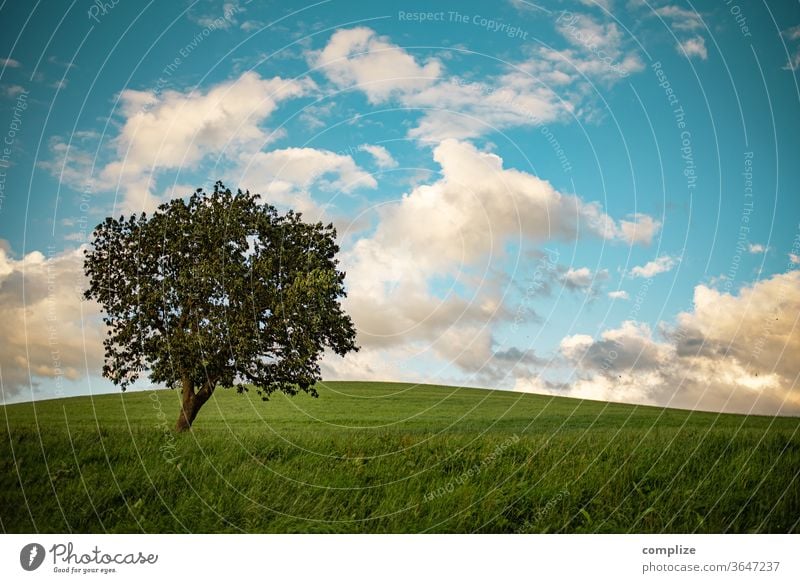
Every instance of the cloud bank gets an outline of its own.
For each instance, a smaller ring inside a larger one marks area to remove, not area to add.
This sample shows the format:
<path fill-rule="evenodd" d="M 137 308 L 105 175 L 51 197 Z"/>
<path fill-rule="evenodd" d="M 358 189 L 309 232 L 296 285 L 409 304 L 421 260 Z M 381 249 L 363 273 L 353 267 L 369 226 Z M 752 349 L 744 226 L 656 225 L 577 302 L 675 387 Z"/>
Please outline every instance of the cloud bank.
<path fill-rule="evenodd" d="M 800 270 L 794 270 L 745 286 L 736 294 L 723 293 L 705 285 L 695 286 L 693 310 L 680 313 L 672 327 L 663 327 L 657 335 L 645 324 L 627 321 L 617 328 L 604 331 L 599 337 L 579 334 L 563 338 L 560 347 L 561 355 L 576 367 L 577 378 L 558 388 L 550 388 L 538 379 L 518 379 L 516 389 L 586 398 L 728 412 L 758 414 L 800 414 L 800 391 L 797 386 L 800 369 Z"/>

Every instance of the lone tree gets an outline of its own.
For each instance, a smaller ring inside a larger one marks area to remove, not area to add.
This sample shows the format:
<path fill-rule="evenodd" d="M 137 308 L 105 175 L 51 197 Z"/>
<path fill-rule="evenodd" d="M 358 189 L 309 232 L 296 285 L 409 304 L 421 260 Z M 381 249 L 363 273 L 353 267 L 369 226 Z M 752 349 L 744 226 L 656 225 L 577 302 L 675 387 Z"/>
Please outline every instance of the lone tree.
<path fill-rule="evenodd" d="M 326 346 L 341 355 L 356 349 L 353 323 L 341 308 L 344 274 L 337 270 L 335 231 L 332 225 L 304 223 L 299 213 L 279 214 L 274 207 L 259 202 L 260 195 L 239 191 L 235 195 L 219 181 L 208 195 L 200 188 L 186 200 L 175 199 L 161 205 L 154 213 L 107 219 L 94 229 L 92 247 L 86 251 L 84 267 L 90 283 L 84 297 L 100 302 L 108 328 L 103 374 L 124 390 L 144 372 L 154 382 L 182 388 L 181 409 L 175 430 L 189 430 L 199 410 L 218 386 L 247 390 L 247 383 L 254 384 L 264 400 L 277 389 L 292 396 L 301 390 L 317 396 L 314 385 L 320 378 L 319 360 Z"/>

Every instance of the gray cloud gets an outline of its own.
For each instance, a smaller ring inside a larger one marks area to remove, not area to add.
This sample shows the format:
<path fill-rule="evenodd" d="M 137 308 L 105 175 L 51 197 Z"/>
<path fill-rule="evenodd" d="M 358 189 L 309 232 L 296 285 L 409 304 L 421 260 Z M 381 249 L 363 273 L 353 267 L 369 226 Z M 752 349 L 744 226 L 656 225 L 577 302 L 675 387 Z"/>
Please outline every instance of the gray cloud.
<path fill-rule="evenodd" d="M 702 284 L 695 288 L 693 310 L 679 314 L 673 327 L 662 326 L 660 341 L 646 325 L 630 321 L 602 333 L 599 338 L 579 334 L 563 338 L 560 348 L 562 355 L 575 365 L 578 378 L 559 394 L 606 400 L 744 413 L 773 414 L 800 414 L 800 390 L 796 384 L 800 369 L 800 270 L 793 270 L 746 286 L 736 295 L 724 293 Z M 518 389 L 551 392 L 536 379 L 518 380 Z"/>
<path fill-rule="evenodd" d="M 36 387 L 46 378 L 57 393 L 64 380 L 75 380 L 85 377 L 88 371 L 96 375 L 103 363 L 102 326 L 97 305 L 83 300 L 81 295 L 84 284 L 81 249 L 71 250 L 45 257 L 42 253 L 35 251 L 18 260 L 11 257 L 8 245 L 0 246 L 0 335 L 3 339 L 3 349 L 0 353 L 0 375 L 4 397 L 8 398 L 31 386 Z"/>

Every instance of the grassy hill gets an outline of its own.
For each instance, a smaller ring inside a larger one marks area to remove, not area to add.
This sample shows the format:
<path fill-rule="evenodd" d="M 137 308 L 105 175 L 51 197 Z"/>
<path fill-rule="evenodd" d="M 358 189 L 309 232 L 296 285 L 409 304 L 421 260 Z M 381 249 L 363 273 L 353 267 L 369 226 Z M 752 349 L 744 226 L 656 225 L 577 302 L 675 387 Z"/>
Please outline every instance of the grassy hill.
<path fill-rule="evenodd" d="M 320 387 L 320 398 L 276 396 L 264 404 L 256 395 L 220 390 L 203 408 L 190 435 L 171 433 L 178 411 L 178 392 L 166 391 L 72 398 L 0 407 L 7 434 L 0 440 L 0 529 L 9 532 L 800 532 L 800 419 L 721 415 L 462 388 L 381 383 L 329 382 Z"/>

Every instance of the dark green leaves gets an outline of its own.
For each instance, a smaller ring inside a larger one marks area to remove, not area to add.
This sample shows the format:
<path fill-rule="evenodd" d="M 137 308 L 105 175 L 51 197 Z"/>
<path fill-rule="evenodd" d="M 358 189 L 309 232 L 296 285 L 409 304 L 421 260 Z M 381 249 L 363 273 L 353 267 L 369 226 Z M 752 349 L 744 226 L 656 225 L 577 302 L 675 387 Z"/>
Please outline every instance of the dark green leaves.
<path fill-rule="evenodd" d="M 105 219 L 94 231 L 93 248 L 86 252 L 85 269 L 91 283 L 84 295 L 101 303 L 110 334 L 105 342 L 106 358 L 103 374 L 124 388 L 145 372 L 153 382 L 174 385 L 188 381 L 195 387 L 237 386 L 243 383 L 254 383 L 265 396 L 277 389 L 293 394 L 299 390 L 313 391 L 313 385 L 320 377 L 319 360 L 326 347 L 341 355 L 357 349 L 352 321 L 341 309 L 344 274 L 337 270 L 335 232 L 332 225 L 304 223 L 296 212 L 280 215 L 274 207 L 259 202 L 259 195 L 239 191 L 235 194 L 218 182 L 211 194 L 198 190 L 186 200 L 176 199 L 161 205 L 154 214 Z"/>

